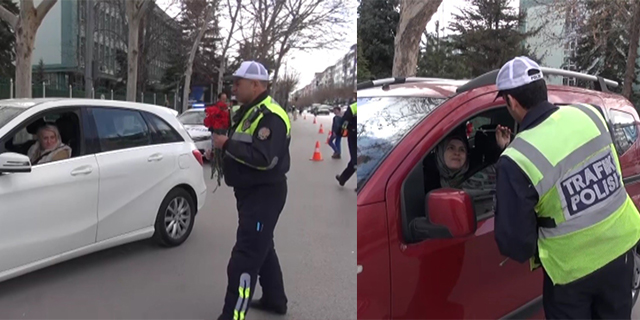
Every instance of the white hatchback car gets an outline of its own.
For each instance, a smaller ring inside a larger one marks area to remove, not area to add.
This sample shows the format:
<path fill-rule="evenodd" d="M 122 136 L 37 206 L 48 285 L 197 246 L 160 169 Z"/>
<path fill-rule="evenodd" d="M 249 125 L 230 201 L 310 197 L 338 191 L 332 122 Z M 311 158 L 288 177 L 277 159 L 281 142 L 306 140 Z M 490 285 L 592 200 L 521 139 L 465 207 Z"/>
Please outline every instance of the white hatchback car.
<path fill-rule="evenodd" d="M 191 109 L 186 111 L 178 116 L 178 120 L 183 124 L 186 130 L 189 134 L 195 143 L 197 148 L 203 153 L 207 150 L 211 148 L 211 133 L 208 128 L 204 126 L 204 120 L 206 116 L 205 109 Z"/>
<path fill-rule="evenodd" d="M 151 237 L 166 246 L 179 246 L 188 238 L 194 225 L 196 213 L 204 205 L 206 193 L 201 154 L 181 124 L 170 110 L 162 107 L 121 101 L 53 98 L 55 99 L 38 99 L 0 100 L 0 216 L 3 222 L 0 227 L 0 281 L 69 259 L 107 248 Z M 62 142 L 71 148 L 71 158 L 32 166 L 26 151 L 36 142 L 38 129 L 45 124 L 54 124 L 59 130 Z"/>

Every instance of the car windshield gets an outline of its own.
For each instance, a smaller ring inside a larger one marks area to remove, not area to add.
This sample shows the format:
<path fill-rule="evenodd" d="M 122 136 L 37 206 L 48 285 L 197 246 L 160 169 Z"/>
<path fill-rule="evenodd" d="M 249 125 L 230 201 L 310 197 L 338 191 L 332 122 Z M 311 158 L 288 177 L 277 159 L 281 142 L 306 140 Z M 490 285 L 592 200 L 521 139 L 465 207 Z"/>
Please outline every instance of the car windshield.
<path fill-rule="evenodd" d="M 4 106 L 0 106 L 0 128 L 1 128 L 18 115 L 26 109 L 22 108 L 10 107 Z"/>
<path fill-rule="evenodd" d="M 188 112 L 184 113 L 178 117 L 179 121 L 186 125 L 203 125 L 205 117 L 205 112 L 197 111 L 199 112 Z"/>
<path fill-rule="evenodd" d="M 359 189 L 369 178 L 380 163 L 391 151 L 412 129 L 416 125 L 429 115 L 437 107 L 447 99 L 441 98 L 383 97 L 358 97 L 357 102 L 359 111 L 357 125 L 357 185 Z"/>

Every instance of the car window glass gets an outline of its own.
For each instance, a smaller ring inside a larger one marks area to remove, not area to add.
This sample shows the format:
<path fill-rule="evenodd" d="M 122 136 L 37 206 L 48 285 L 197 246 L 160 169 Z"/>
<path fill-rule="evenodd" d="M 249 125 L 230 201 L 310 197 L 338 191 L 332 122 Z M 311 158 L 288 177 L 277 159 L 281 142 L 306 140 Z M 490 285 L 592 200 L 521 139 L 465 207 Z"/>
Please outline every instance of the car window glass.
<path fill-rule="evenodd" d="M 179 121 L 185 125 L 203 125 L 204 121 L 206 115 L 204 111 L 200 112 L 201 111 L 195 111 L 191 112 L 186 112 L 181 115 L 178 117 Z"/>
<path fill-rule="evenodd" d="M 152 122 L 155 129 L 154 133 L 156 141 L 160 143 L 169 143 L 183 141 L 180 135 L 168 124 L 163 120 L 153 114 L 147 113 L 147 118 Z"/>
<path fill-rule="evenodd" d="M 99 139 L 103 151 L 109 151 L 137 147 L 151 144 L 149 130 L 141 114 L 137 111 L 117 109 L 97 108 L 92 110 L 96 125 Z"/>
<path fill-rule="evenodd" d="M 628 113 L 616 110 L 612 110 L 610 111 L 612 127 L 612 134 L 615 146 L 619 155 L 624 154 L 635 142 L 638 138 L 638 132 L 634 117 Z"/>
<path fill-rule="evenodd" d="M 0 128 L 2 127 L 14 118 L 25 110 L 27 110 L 25 108 L 21 108 L 11 107 L 0 106 Z"/>
<path fill-rule="evenodd" d="M 357 183 L 359 189 L 387 155 L 412 129 L 415 125 L 419 123 L 446 100 L 442 98 L 389 97 L 378 97 L 372 98 L 358 97 L 357 102 L 359 108 L 357 130 Z"/>

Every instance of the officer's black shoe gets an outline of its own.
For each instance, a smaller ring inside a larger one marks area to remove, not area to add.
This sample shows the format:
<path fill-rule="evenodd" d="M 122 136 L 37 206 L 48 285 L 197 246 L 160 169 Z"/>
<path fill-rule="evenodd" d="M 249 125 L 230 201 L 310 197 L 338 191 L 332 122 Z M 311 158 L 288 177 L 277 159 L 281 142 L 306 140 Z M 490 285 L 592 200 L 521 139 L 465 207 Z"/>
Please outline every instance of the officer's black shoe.
<path fill-rule="evenodd" d="M 264 303 L 261 298 L 260 300 L 252 300 L 250 304 L 250 308 L 281 315 L 285 315 L 287 312 L 287 306 L 278 306 L 267 303 Z"/>
<path fill-rule="evenodd" d="M 340 186 L 344 186 L 344 184 L 340 179 L 340 175 L 336 175 L 335 177 L 338 182 Z"/>

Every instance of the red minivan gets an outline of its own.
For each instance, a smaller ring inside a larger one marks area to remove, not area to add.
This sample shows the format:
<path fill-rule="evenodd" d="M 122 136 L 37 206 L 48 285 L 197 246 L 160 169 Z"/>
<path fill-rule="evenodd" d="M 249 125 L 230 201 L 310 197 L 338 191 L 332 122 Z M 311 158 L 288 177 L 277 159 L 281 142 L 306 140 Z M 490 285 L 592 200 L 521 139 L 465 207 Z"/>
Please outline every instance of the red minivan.
<path fill-rule="evenodd" d="M 494 101 L 497 91 L 494 84 L 498 69 L 470 81 L 416 78 L 375 80 L 358 85 L 358 186 L 357 207 L 358 319 L 453 319 L 542 318 L 542 274 L 540 269 L 531 272 L 528 265 L 505 259 L 500 253 L 494 239 L 493 196 L 495 192 L 495 158 L 490 155 L 496 136 L 489 131 L 498 125 L 509 126 L 515 134 L 519 128 L 509 114 L 502 98 Z M 549 101 L 560 106 L 580 102 L 598 106 L 607 120 L 620 160 L 626 188 L 636 205 L 640 204 L 640 150 L 638 146 L 639 119 L 634 107 L 628 100 L 607 90 L 607 85 L 618 85 L 613 81 L 594 76 L 556 69 L 542 68 L 543 74 L 572 77 L 593 82 L 595 90 L 553 85 L 548 85 Z M 470 150 L 483 159 L 482 165 L 468 174 L 461 190 L 453 189 L 437 189 L 426 194 L 423 161 L 448 134 L 461 127 L 468 136 Z M 633 296 L 637 296 L 638 286 L 634 284 Z"/>

